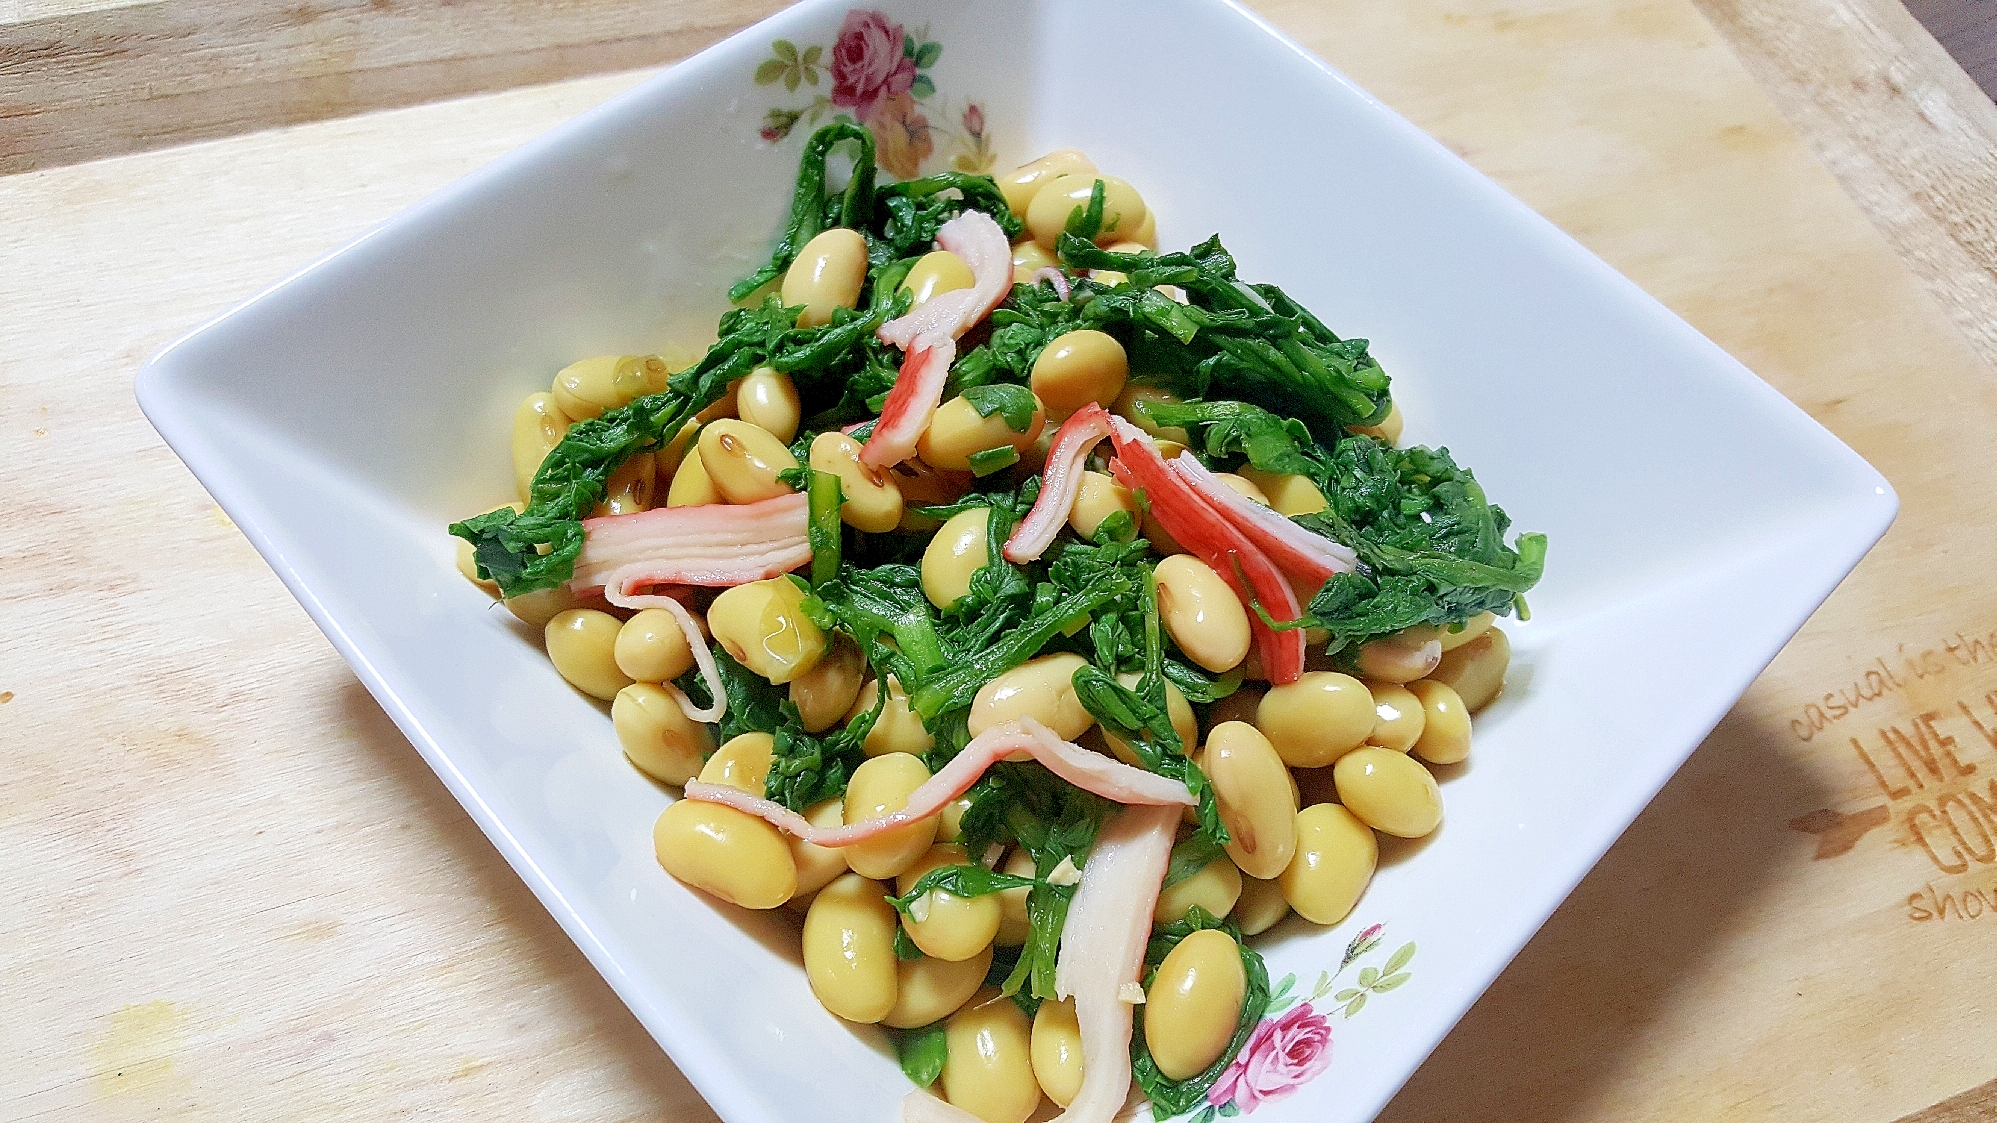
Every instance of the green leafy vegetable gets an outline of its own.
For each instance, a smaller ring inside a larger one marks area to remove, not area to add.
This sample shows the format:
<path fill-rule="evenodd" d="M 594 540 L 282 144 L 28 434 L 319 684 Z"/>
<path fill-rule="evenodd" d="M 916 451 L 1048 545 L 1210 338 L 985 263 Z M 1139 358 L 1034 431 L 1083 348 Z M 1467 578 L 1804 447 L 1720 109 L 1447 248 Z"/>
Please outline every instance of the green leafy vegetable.
<path fill-rule="evenodd" d="M 1306 427 L 1248 403 L 1229 400 L 1155 404 L 1151 414 L 1159 424 L 1185 426 L 1198 432 L 1204 453 L 1215 459 L 1244 457 L 1259 470 L 1306 475 L 1329 500 L 1328 510 L 1295 518 L 1301 526 L 1353 548 L 1365 568 L 1335 576 L 1315 595 L 1301 624 L 1331 631 L 1330 651 L 1416 625 L 1458 623 L 1484 612 L 1511 613 L 1542 574 L 1546 544 L 1543 534 L 1521 534 L 1513 547 L 1504 544 L 1510 518 L 1488 500 L 1470 472 L 1456 466 L 1446 449 L 1396 449 L 1364 434 L 1344 437 L 1328 449 L 1314 441 Z"/>
<path fill-rule="evenodd" d="M 1026 382 L 1033 365 L 1046 345 L 1058 336 L 1083 325 L 1081 305 L 1061 298 L 1050 285 L 1015 286 L 1008 301 L 993 312 L 989 320 L 994 329 L 989 339 L 965 352 L 952 367 L 947 393 L 998 381 Z"/>
<path fill-rule="evenodd" d="M 1074 575 L 1072 585 L 1054 584 L 1043 604 L 1037 595 L 1032 614 L 1015 628 L 995 636 L 981 649 L 965 653 L 964 660 L 924 683 L 910 698 L 911 708 L 926 718 L 969 704 L 983 684 L 1040 653 L 1050 640 L 1072 627 L 1085 624 L 1093 612 L 1133 593 L 1139 579 L 1130 565 L 1109 564 L 1093 565 Z M 1084 550 L 1104 550 L 1108 547 L 1078 547 Z M 993 542 L 1002 541 L 1000 534 L 992 534 Z"/>
<path fill-rule="evenodd" d="M 933 891 L 940 891 L 964 898 L 976 897 L 1014 888 L 1031 888 L 1042 883 L 1039 879 L 995 871 L 978 864 L 956 864 L 933 868 L 921 876 L 905 894 L 887 898 L 899 913 L 907 915 L 916 901 Z"/>
<path fill-rule="evenodd" d="M 906 1076 L 919 1088 L 927 1088 L 938 1080 L 948 1056 L 947 1041 L 941 1022 L 919 1029 L 891 1031 L 899 1063 Z"/>
<path fill-rule="evenodd" d="M 861 567 L 845 561 L 835 579 L 819 586 L 805 606 L 822 628 L 835 628 L 854 638 L 878 673 L 893 674 L 903 685 L 919 681 L 946 666 L 947 660 L 936 631 L 933 611 L 922 591 L 919 569 L 911 565 L 895 564 Z"/>
<path fill-rule="evenodd" d="M 946 172 L 880 187 L 875 197 L 885 216 L 876 232 L 870 259 L 877 262 L 929 250 L 941 225 L 966 209 L 979 210 L 992 217 L 1009 239 L 1018 237 L 1024 225 L 1011 211 L 992 177 L 959 172 Z"/>
<path fill-rule="evenodd" d="M 780 276 L 807 243 L 830 224 L 860 229 L 871 220 L 875 198 L 876 163 L 873 136 L 865 127 L 849 122 L 836 122 L 819 129 L 806 143 L 794 191 L 789 224 L 767 264 L 729 289 L 729 300 L 740 301 Z M 847 141 L 856 145 L 858 150 L 851 179 L 843 194 L 826 198 L 827 160 L 832 148 Z"/>
<path fill-rule="evenodd" d="M 722 645 L 714 644 L 712 651 L 726 700 L 726 711 L 719 725 L 719 738 L 721 743 L 747 732 L 772 733 L 786 722 L 782 707 L 786 700 L 784 693 L 734 659 Z M 697 703 L 704 706 L 712 703 L 705 680 L 697 669 L 691 669 L 676 683 Z"/>
<path fill-rule="evenodd" d="M 974 476 L 982 478 L 1002 470 L 1018 462 L 1019 458 L 1018 450 L 1009 445 L 1002 445 L 996 448 L 984 450 L 972 454 L 967 458 Z"/>
<path fill-rule="evenodd" d="M 981 418 L 998 413 L 1008 428 L 1017 433 L 1026 433 L 1036 411 L 1036 402 L 1033 393 L 1026 386 L 1014 383 L 990 383 L 965 389 L 962 395 Z"/>
<path fill-rule="evenodd" d="M 834 580 L 840 569 L 842 536 L 840 514 L 844 499 L 839 477 L 835 474 L 806 468 L 809 478 L 807 490 L 809 508 L 808 539 L 813 552 L 811 575 L 812 585 L 818 586 Z"/>
<path fill-rule="evenodd" d="M 1073 270 L 1104 269 L 1126 273 L 1129 281 L 1112 289 L 1083 285 L 1083 317 L 1092 325 L 1142 335 L 1143 369 L 1178 372 L 1187 397 L 1205 397 L 1213 390 L 1226 397 L 1264 400 L 1300 414 L 1324 433 L 1337 433 L 1346 426 L 1376 424 L 1389 412 L 1388 379 L 1361 340 L 1343 340 L 1274 285 L 1249 285 L 1236 279 L 1234 262 L 1216 236 L 1184 253 L 1111 253 L 1092 244 L 1086 222 L 1074 221 L 1058 240 L 1057 250 L 1064 265 Z M 1157 285 L 1179 286 L 1188 299 L 1184 305 L 1154 290 Z"/>

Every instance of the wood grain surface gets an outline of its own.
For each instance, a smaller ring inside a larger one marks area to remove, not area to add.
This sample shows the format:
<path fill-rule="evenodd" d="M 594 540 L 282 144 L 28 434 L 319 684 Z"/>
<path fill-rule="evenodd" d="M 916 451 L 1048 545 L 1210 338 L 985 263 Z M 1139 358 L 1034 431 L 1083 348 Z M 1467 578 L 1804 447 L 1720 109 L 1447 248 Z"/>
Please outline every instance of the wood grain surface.
<path fill-rule="evenodd" d="M 1704 13 L 1728 34 L 1747 69 L 1926 286 L 1987 364 L 1997 365 L 1997 180 L 1997 107 L 1899 2 L 1884 0 L 1696 0 Z M 1997 10 L 1988 0 L 1949 0 L 1955 7 Z"/>
<path fill-rule="evenodd" d="M 680 58 L 783 6 L 773 0 L 686 0 L 676 3 L 640 4 L 617 0 L 314 0 L 281 5 L 223 0 L 157 0 L 108 8 L 89 2 L 0 25 L 0 174 L 49 167 L 265 128 L 657 64 Z"/>
<path fill-rule="evenodd" d="M 1902 493 L 1901 520 L 1416 1076 L 1386 1120 L 1830 1120 L 1966 1123 L 1997 1110 L 1986 996 L 1997 977 L 1997 847 L 1974 831 L 1997 756 L 1997 594 L 1988 583 L 1995 488 L 1985 451 L 1997 411 L 1991 368 L 1949 323 L 1997 318 L 1997 296 L 1971 284 L 1996 206 L 1989 177 L 1922 152 L 1918 122 L 1975 120 L 1878 7 L 1822 2 L 1844 16 L 1795 35 L 1770 12 L 1805 12 L 1805 0 L 1775 0 L 1750 12 L 1673 0 L 1324 6 L 1287 0 L 1262 11 L 1668 303 L 1872 460 Z M 263 564 L 140 417 L 129 393 L 137 365 L 173 337 L 425 194 L 644 76 L 621 73 L 311 123 L 0 178 L 0 568 L 0 740 L 14 766 L 0 780 L 0 850 L 10 869 L 0 940 L 0 1116 L 11 1119 L 708 1118 L 704 1105 L 480 835 Z M 632 22 L 727 31 L 762 8 L 717 2 L 711 8 L 658 5 Z M 1895 74 L 1893 96 L 1866 87 Z"/>

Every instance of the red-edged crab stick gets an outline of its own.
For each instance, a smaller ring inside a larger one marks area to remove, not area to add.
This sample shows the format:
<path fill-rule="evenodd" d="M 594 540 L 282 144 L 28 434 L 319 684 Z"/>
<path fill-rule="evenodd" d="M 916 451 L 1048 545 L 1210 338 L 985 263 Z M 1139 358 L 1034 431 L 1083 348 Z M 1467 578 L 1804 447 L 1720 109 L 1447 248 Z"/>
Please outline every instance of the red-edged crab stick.
<path fill-rule="evenodd" d="M 1300 588 L 1314 591 L 1335 573 L 1352 571 L 1356 564 L 1356 555 L 1349 547 L 1311 532 L 1275 510 L 1255 502 L 1226 486 L 1189 451 L 1183 452 L 1167 465 L 1247 538 L 1256 545 Z"/>
<path fill-rule="evenodd" d="M 940 400 L 950 365 L 956 355 L 956 340 L 995 309 L 1009 293 L 1012 283 L 1011 247 L 997 223 L 982 212 L 966 210 L 939 227 L 935 245 L 960 257 L 972 272 L 973 287 L 935 295 L 906 315 L 882 325 L 876 334 L 884 342 L 903 348 L 906 357 L 877 422 L 860 455 L 862 462 L 873 468 L 886 468 L 914 456 L 920 438 Z"/>
<path fill-rule="evenodd" d="M 1128 486 L 1143 489 L 1152 514 L 1176 542 L 1199 557 L 1223 579 L 1250 610 L 1249 620 L 1263 667 L 1273 684 L 1293 683 L 1303 672 L 1305 643 L 1302 629 L 1275 630 L 1266 625 L 1252 607 L 1258 602 L 1274 621 L 1295 621 L 1303 612 L 1292 585 L 1268 555 L 1226 518 L 1192 481 L 1168 467 L 1151 438 L 1124 418 L 1111 417 L 1111 438 L 1118 452 L 1111 470 Z"/>
<path fill-rule="evenodd" d="M 1078 495 L 1085 461 L 1098 442 L 1110 435 L 1110 416 L 1099 404 L 1091 403 L 1080 408 L 1064 422 L 1053 438 L 1043 470 L 1041 489 L 1029 514 L 1015 527 L 1002 552 L 1009 561 L 1022 564 L 1041 557 L 1067 520 Z"/>

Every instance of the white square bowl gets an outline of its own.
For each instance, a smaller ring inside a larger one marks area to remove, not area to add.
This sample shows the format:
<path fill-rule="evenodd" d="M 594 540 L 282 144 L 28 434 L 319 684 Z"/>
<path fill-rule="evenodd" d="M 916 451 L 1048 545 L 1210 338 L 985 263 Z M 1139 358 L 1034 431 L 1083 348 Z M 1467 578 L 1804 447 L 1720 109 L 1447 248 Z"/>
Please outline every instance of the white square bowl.
<path fill-rule="evenodd" d="M 1220 232 L 1248 279 L 1278 282 L 1341 333 L 1371 338 L 1409 420 L 1408 441 L 1448 445 L 1523 528 L 1549 533 L 1552 553 L 1503 698 L 1478 719 L 1476 757 L 1446 781 L 1447 824 L 1426 844 L 1392 850 L 1354 916 L 1328 932 L 1293 921 L 1264 948 L 1275 980 L 1291 973 L 1332 1029 L 1329 1069 L 1288 1097 L 1261 1103 L 1266 1119 L 1369 1120 L 1891 521 L 1897 500 L 1858 456 L 1695 331 L 1443 148 L 1244 10 L 1219 0 L 1105 4 L 894 0 L 886 16 L 944 50 L 927 68 L 928 172 L 957 158 L 1006 166 L 1055 146 L 1077 146 L 1145 191 L 1168 249 Z M 494 843 L 721 1115 L 731 1121 L 886 1119 L 908 1086 L 881 1037 L 836 1021 L 809 994 L 786 920 L 725 907 L 680 887 L 652 859 L 649 826 L 670 797 L 623 762 L 603 710 L 562 683 L 525 629 L 456 573 L 445 523 L 512 497 L 507 428 L 513 405 L 575 357 L 707 343 L 730 283 L 759 265 L 782 222 L 813 99 L 831 84 L 754 81 L 775 40 L 830 49 L 848 5 L 814 1 L 746 30 L 482 170 L 179 341 L 151 361 L 137 379 L 144 411 L 266 558 Z M 1334 995 L 1410 942 L 1412 979 L 1347 1017 Z M 1316 993 L 1357 933 L 1379 923 L 1385 940 Z M 975 102 L 985 121 L 981 146 L 963 114 Z"/>

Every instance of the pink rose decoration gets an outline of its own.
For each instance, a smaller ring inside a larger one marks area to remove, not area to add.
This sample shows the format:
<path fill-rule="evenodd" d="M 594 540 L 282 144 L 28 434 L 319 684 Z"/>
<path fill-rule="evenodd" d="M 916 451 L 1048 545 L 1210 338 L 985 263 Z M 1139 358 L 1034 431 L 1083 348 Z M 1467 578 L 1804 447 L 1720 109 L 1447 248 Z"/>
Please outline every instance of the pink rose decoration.
<path fill-rule="evenodd" d="M 1209 1091 L 1207 1101 L 1217 1107 L 1232 1101 L 1244 1112 L 1251 1112 L 1264 1103 L 1282 1100 L 1327 1068 L 1330 1060 L 1331 1028 L 1326 1018 L 1314 1012 L 1308 1003 L 1301 1003 L 1274 1020 L 1265 1020 L 1259 1025 L 1240 1054 Z"/>
<path fill-rule="evenodd" d="M 916 76 L 916 63 L 904 54 L 904 33 L 902 25 L 891 23 L 883 13 L 873 10 L 850 9 L 846 15 L 833 48 L 829 69 L 833 84 L 830 100 L 835 106 L 851 109 L 862 123 L 870 122 L 881 101 L 909 92 Z"/>
<path fill-rule="evenodd" d="M 881 167 L 900 179 L 909 179 L 919 174 L 921 163 L 933 153 L 933 141 L 927 119 L 919 110 L 913 98 L 904 93 L 883 99 L 868 127 L 873 134 L 877 144 L 877 158 Z"/>

